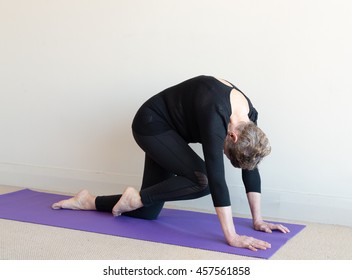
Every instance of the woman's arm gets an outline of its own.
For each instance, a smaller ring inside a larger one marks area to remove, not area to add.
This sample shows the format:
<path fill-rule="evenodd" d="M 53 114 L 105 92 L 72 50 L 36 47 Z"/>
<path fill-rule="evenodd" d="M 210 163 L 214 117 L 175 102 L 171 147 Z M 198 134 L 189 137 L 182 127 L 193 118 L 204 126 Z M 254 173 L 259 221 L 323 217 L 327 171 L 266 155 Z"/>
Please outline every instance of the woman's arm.
<path fill-rule="evenodd" d="M 249 205 L 253 220 L 253 225 L 257 223 L 262 222 L 261 207 L 261 193 L 255 192 L 248 192 L 247 195 L 247 197 Z"/>
<path fill-rule="evenodd" d="M 216 212 L 222 228 L 225 238 L 228 244 L 230 244 L 237 236 L 233 220 L 231 206 L 228 206 L 224 207 L 215 207 Z"/>
<path fill-rule="evenodd" d="M 257 168 L 253 170 L 242 170 L 242 179 L 246 189 L 247 197 L 249 204 L 253 220 L 253 226 L 255 230 L 262 231 L 270 233 L 274 230 L 278 230 L 284 233 L 288 233 L 290 231 L 285 226 L 264 222 L 262 218 L 261 211 L 261 181 L 260 174 Z"/>
<path fill-rule="evenodd" d="M 267 242 L 243 235 L 242 236 L 237 234 L 235 228 L 233 220 L 231 206 L 227 206 L 225 207 L 215 207 L 217 215 L 219 219 L 225 238 L 227 242 L 230 246 L 237 247 L 247 248 L 251 250 L 256 251 L 259 249 L 266 249 L 272 246 Z"/>
<path fill-rule="evenodd" d="M 247 192 L 247 197 L 253 220 L 253 226 L 255 230 L 262 231 L 269 233 L 271 233 L 273 229 L 274 230 L 278 230 L 284 233 L 286 233 L 290 232 L 288 228 L 280 224 L 274 224 L 263 221 L 261 213 L 261 194 L 257 192 Z"/>

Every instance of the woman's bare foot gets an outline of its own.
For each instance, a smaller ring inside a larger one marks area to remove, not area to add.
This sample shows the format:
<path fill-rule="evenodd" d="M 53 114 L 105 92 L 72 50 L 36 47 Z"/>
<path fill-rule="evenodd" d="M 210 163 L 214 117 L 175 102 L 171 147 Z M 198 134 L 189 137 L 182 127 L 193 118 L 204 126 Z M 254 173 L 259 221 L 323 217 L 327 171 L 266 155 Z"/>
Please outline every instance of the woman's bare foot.
<path fill-rule="evenodd" d="M 135 189 L 131 187 L 128 187 L 123 193 L 120 199 L 115 205 L 112 210 L 112 212 L 114 216 L 118 216 L 125 212 L 133 211 L 134 210 L 142 207 L 143 205 L 139 192 Z"/>
<path fill-rule="evenodd" d="M 95 203 L 95 199 L 96 197 L 92 195 L 86 190 L 82 190 L 73 197 L 66 200 L 62 200 L 53 204 L 52 207 L 54 209 L 62 209 L 83 210 L 96 210 Z"/>

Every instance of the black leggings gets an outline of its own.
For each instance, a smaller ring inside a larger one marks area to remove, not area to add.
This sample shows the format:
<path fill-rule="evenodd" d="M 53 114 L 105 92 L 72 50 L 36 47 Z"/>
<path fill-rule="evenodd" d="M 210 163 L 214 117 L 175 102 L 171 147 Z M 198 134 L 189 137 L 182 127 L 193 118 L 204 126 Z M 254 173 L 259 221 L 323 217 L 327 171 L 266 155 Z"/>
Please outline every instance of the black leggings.
<path fill-rule="evenodd" d="M 143 205 L 143 207 L 130 212 L 123 213 L 123 215 L 145 219 L 156 219 L 163 207 L 164 202 L 199 198 L 210 194 L 204 161 L 195 152 L 177 132 L 173 130 L 169 130 L 161 134 L 152 136 L 145 136 L 134 133 L 134 137 L 137 143 L 145 152 L 145 161 L 143 179 L 140 193 Z M 96 199 L 96 207 L 98 211 L 110 212 L 122 195 L 113 195 L 111 196 L 98 196 Z"/>

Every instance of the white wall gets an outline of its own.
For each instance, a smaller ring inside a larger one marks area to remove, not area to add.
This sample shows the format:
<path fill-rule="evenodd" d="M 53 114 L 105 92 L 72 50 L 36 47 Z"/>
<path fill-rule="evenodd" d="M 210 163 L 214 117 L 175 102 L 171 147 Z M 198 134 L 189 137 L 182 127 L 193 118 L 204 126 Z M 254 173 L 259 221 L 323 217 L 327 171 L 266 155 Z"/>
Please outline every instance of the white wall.
<path fill-rule="evenodd" d="M 0 184 L 69 192 L 74 192 L 83 187 L 87 187 L 97 194 L 121 192 L 124 184 L 139 185 L 143 164 L 143 155 L 132 139 L 130 126 L 134 113 L 143 101 L 164 88 L 196 75 L 207 74 L 225 78 L 236 84 L 250 97 L 260 113 L 259 123 L 271 140 L 273 152 L 261 165 L 263 185 L 263 214 L 268 217 L 339 224 L 352 226 L 351 117 L 350 113 L 352 88 L 351 70 L 352 60 L 351 16 L 352 4 L 349 0 L 270 0 L 264 1 L 250 0 L 139 0 L 71 0 L 53 1 L 0 0 Z M 236 213 L 249 214 L 239 172 L 227 165 L 227 175 L 232 194 L 233 208 Z M 212 210 L 210 199 L 206 198 L 193 202 L 184 202 L 179 205 Z"/>

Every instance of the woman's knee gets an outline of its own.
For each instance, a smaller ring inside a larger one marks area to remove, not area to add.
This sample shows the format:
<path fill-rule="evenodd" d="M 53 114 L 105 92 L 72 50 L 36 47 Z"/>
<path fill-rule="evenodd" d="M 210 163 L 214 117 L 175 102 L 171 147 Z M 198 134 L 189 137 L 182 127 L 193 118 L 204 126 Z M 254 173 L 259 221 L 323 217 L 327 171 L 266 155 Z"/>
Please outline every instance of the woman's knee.
<path fill-rule="evenodd" d="M 198 171 L 193 172 L 195 173 L 197 180 L 197 184 L 200 190 L 200 191 L 204 191 L 209 188 L 208 183 L 208 179 L 206 174 Z"/>
<path fill-rule="evenodd" d="M 164 203 L 157 203 L 146 207 L 144 207 L 134 210 L 130 212 L 126 212 L 121 215 L 123 215 L 135 218 L 143 219 L 148 220 L 156 220 L 158 217 L 163 207 Z"/>

